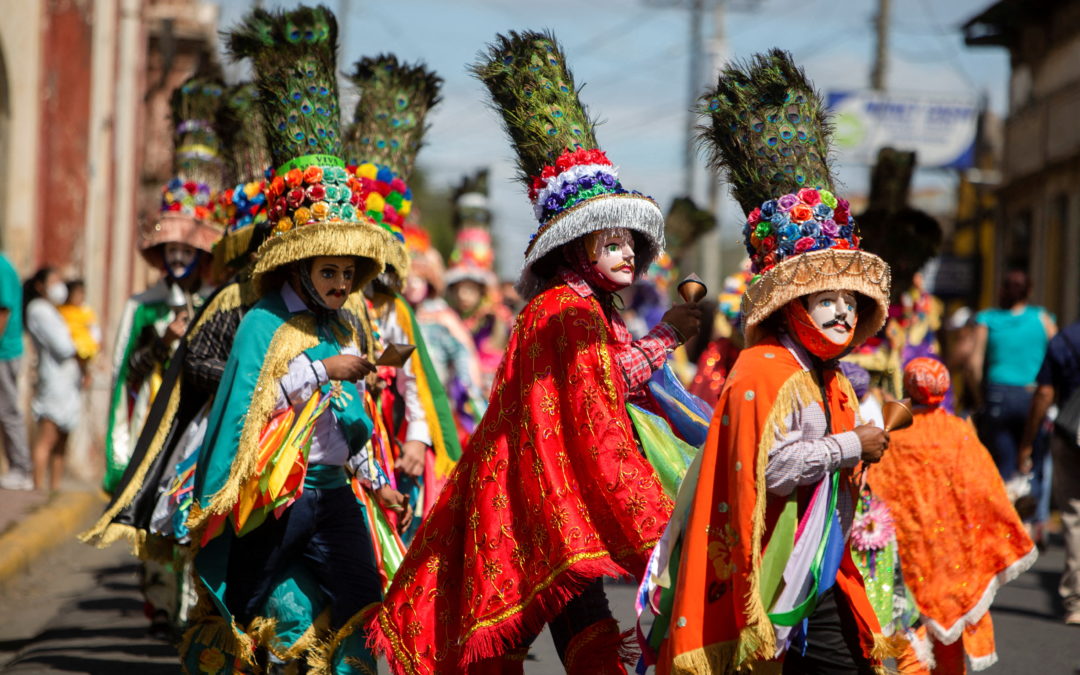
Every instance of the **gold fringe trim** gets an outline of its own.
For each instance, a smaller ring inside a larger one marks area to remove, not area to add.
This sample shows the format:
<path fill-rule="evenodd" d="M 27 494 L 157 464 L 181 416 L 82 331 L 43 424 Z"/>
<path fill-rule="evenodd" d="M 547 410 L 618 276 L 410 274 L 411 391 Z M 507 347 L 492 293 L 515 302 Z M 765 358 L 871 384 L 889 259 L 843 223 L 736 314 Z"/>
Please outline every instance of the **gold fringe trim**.
<path fill-rule="evenodd" d="M 336 651 L 345 639 L 360 630 L 374 612 L 378 610 L 382 603 L 372 603 L 359 611 L 340 629 L 328 640 L 321 640 L 311 648 L 308 654 L 309 675 L 334 675 L 333 665 L 333 658 Z M 348 659 L 350 665 L 363 667 L 362 673 L 368 670 L 359 659 Z M 365 640 L 360 644 L 366 644 Z"/>
<path fill-rule="evenodd" d="M 275 639 L 267 647 L 280 659 L 287 662 L 299 658 L 302 654 L 318 647 L 320 643 L 318 636 L 329 630 L 329 608 L 323 610 L 323 611 L 298 639 L 287 649 L 281 649 L 281 639 L 275 635 Z"/>
<path fill-rule="evenodd" d="M 127 484 L 121 494 L 105 511 L 94 526 L 77 536 L 81 541 L 102 548 L 122 537 L 130 537 L 126 534 L 119 535 L 114 533 L 111 540 L 105 541 L 105 535 L 115 524 L 111 522 L 121 511 L 129 506 L 142 486 L 147 473 L 161 451 L 177 412 L 182 388 L 179 379 L 170 392 L 165 413 L 159 426 L 155 432 L 148 449 L 131 480 Z"/>
<path fill-rule="evenodd" d="M 269 345 L 246 416 L 235 457 L 225 484 L 212 496 L 208 505 L 200 508 L 198 504 L 193 505 L 188 521 L 192 542 L 199 542 L 210 517 L 215 514 L 227 514 L 236 503 L 242 486 L 254 475 L 257 465 L 259 452 L 258 439 L 275 406 L 278 389 L 276 383 L 278 379 L 287 373 L 289 361 L 302 352 L 319 344 L 314 317 L 308 313 L 294 315 L 277 329 Z"/>
<path fill-rule="evenodd" d="M 672 663 L 671 675 L 722 675 L 738 673 L 759 673 L 771 675 L 780 675 L 783 667 L 782 661 L 774 660 L 759 660 L 746 662 L 739 659 L 739 654 L 748 651 L 755 652 L 760 650 L 759 633 L 754 627 L 748 626 L 741 631 L 737 640 L 709 645 L 677 656 Z"/>
<path fill-rule="evenodd" d="M 857 250 L 828 249 L 795 255 L 775 266 L 747 288 L 742 297 L 741 310 L 746 322 L 744 327 L 746 347 L 753 346 L 766 337 L 760 326 L 769 316 L 793 299 L 821 291 L 842 289 L 859 293 L 873 300 L 875 305 L 869 316 L 860 316 L 852 345 L 859 345 L 879 330 L 887 318 L 891 280 L 891 269 L 882 259 L 868 252 Z"/>
<path fill-rule="evenodd" d="M 394 241 L 391 234 L 372 222 L 351 222 L 337 221 L 298 226 L 283 234 L 274 234 L 260 246 L 252 279 L 257 287 L 261 287 L 262 280 L 266 273 L 287 264 L 316 256 L 355 256 L 368 259 L 368 264 L 361 264 L 357 271 L 358 287 L 363 287 L 382 272 Z"/>
<path fill-rule="evenodd" d="M 221 313 L 227 312 L 246 305 L 251 306 L 257 298 L 244 298 L 241 282 L 231 282 L 215 294 L 210 304 L 201 312 L 197 321 L 188 334 L 185 340 L 190 343 L 198 333 L 211 318 Z"/>

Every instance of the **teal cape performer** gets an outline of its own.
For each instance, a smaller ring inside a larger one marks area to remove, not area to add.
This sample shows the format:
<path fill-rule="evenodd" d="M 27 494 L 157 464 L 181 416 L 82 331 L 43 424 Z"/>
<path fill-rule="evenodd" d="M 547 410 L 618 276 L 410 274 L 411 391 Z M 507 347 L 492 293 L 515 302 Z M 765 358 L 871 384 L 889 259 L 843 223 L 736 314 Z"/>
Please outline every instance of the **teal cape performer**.
<path fill-rule="evenodd" d="M 363 376 L 374 368 L 360 356 L 368 353 L 367 334 L 355 312 L 344 311 L 347 296 L 382 272 L 391 237 L 356 209 L 360 185 L 340 158 L 340 131 L 334 63 L 337 23 L 328 9 L 303 7 L 284 13 L 253 12 L 228 38 L 233 55 L 252 58 L 269 148 L 275 167 L 265 188 L 271 235 L 259 248 L 252 281 L 263 296 L 242 319 L 208 418 L 205 438 L 197 459 L 189 527 L 202 597 L 179 650 L 186 672 L 211 673 L 260 672 L 272 663 L 305 659 L 310 673 L 375 672 L 359 628 L 369 607 L 380 601 L 381 586 L 365 515 L 346 476 L 346 463 L 381 492 L 382 476 L 367 450 L 373 422 L 365 406 Z"/>

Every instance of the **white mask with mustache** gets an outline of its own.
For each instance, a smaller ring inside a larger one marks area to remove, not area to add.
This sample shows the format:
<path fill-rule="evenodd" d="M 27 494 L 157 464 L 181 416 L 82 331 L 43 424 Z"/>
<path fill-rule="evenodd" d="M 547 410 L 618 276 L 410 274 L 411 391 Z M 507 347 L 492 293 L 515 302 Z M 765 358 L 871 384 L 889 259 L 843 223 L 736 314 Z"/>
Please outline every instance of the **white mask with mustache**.
<path fill-rule="evenodd" d="M 635 262 L 634 241 L 633 236 L 628 230 L 621 228 L 600 231 L 592 236 L 591 241 L 587 240 L 587 245 L 591 248 L 588 252 L 595 268 L 602 276 L 616 286 L 622 288 L 630 285 L 634 282 Z"/>
<path fill-rule="evenodd" d="M 807 296 L 807 312 L 824 337 L 834 344 L 845 345 L 850 342 L 852 330 L 856 320 L 857 307 L 855 294 L 848 291 L 825 291 Z"/>

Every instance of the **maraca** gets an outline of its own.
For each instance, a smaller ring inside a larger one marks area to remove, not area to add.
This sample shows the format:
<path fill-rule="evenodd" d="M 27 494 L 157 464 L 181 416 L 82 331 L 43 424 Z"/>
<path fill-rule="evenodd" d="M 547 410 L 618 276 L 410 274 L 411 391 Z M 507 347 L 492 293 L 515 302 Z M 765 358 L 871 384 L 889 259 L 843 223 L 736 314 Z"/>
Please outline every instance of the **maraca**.
<path fill-rule="evenodd" d="M 695 274 L 691 274 L 680 282 L 677 288 L 680 295 L 685 302 L 695 304 L 701 301 L 707 294 L 707 287 L 699 277 Z"/>
<path fill-rule="evenodd" d="M 882 414 L 885 431 L 889 432 L 905 429 L 913 424 L 914 417 L 911 407 L 911 398 L 907 398 L 899 400 L 892 400 L 885 403 L 882 407 Z"/>

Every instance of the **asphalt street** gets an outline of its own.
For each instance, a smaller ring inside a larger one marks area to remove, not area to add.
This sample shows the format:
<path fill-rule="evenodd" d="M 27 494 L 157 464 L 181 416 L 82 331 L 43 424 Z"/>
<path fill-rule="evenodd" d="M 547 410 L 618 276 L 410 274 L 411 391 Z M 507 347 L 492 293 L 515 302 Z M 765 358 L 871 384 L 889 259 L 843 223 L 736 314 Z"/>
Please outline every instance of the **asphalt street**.
<path fill-rule="evenodd" d="M 171 675 L 180 672 L 172 645 L 148 637 L 137 583 L 136 566 L 123 545 L 99 551 L 72 540 L 58 547 L 38 561 L 30 571 L 0 589 L 0 671 L 5 674 L 64 673 Z M 1000 661 L 987 672 L 1003 675 L 1073 675 L 1080 672 L 1080 627 L 1067 627 L 1058 618 L 1061 610 L 1055 590 L 1064 555 L 1057 539 L 1031 570 L 1000 591 L 993 609 Z M 546 630 L 535 644 L 525 670 L 530 675 L 556 675 L 563 672 Z M 630 626 L 633 614 L 633 586 L 612 583 L 608 588 L 609 599 L 623 627 Z"/>

